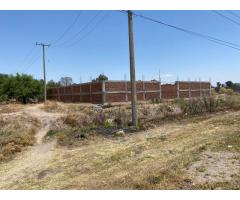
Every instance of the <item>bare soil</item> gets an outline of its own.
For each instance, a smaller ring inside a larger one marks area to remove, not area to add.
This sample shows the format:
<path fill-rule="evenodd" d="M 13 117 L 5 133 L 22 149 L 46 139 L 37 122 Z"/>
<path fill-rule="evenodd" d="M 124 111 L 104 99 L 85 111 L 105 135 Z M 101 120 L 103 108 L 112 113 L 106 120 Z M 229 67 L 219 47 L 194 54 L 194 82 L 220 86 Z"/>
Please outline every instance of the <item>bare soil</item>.
<path fill-rule="evenodd" d="M 201 154 L 200 160 L 194 163 L 190 166 L 189 171 L 189 172 L 193 178 L 193 183 L 196 184 L 202 184 L 207 183 L 231 181 L 233 180 L 235 175 L 240 171 L 240 153 L 224 152 L 215 152 L 207 151 Z"/>

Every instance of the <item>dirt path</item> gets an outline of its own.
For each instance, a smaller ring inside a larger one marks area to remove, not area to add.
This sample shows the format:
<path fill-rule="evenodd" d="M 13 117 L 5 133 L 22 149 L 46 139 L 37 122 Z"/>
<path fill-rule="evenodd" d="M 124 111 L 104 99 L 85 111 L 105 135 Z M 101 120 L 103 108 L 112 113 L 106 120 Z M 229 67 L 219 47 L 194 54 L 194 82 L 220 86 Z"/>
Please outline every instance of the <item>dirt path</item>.
<path fill-rule="evenodd" d="M 0 188 L 4 188 L 12 184 L 10 183 L 17 180 L 20 181 L 27 174 L 34 174 L 34 172 L 46 167 L 49 161 L 53 158 L 54 154 L 53 150 L 56 143 L 56 140 L 48 143 L 43 143 L 42 140 L 45 135 L 49 129 L 51 124 L 55 122 L 58 118 L 62 116 L 62 114 L 56 113 L 48 113 L 40 109 L 38 104 L 30 107 L 25 108 L 22 112 L 24 112 L 32 116 L 37 118 L 41 123 L 41 127 L 36 134 L 36 145 L 28 148 L 24 152 L 20 153 L 12 160 L 8 162 L 4 163 L 0 165 Z"/>

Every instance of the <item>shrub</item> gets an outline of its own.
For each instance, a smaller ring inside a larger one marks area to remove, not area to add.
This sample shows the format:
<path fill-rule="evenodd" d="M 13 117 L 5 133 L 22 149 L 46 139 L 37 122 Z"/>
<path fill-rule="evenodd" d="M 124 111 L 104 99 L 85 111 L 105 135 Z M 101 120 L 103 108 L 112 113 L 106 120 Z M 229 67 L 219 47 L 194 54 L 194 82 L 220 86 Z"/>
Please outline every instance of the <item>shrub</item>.
<path fill-rule="evenodd" d="M 7 95 L 3 95 L 5 94 L 1 95 L 0 96 L 0 102 L 6 102 L 8 100 Z"/>
<path fill-rule="evenodd" d="M 150 112 L 149 108 L 143 105 L 141 111 L 142 109 L 142 114 L 146 116 L 150 114 Z"/>
<path fill-rule="evenodd" d="M 128 126 L 129 118 L 129 117 L 125 109 L 121 109 L 120 106 L 118 110 L 115 114 L 115 117 L 114 122 L 116 122 L 118 126 L 123 127 Z"/>
<path fill-rule="evenodd" d="M 110 119 L 106 119 L 108 120 L 105 120 L 103 125 L 104 125 L 105 128 L 109 128 L 113 126 L 113 121 Z"/>
<path fill-rule="evenodd" d="M 154 98 L 155 99 L 151 99 L 151 103 L 154 104 L 158 104 L 162 102 L 162 99 Z"/>
<path fill-rule="evenodd" d="M 94 117 L 94 120 L 93 120 L 96 125 L 103 125 L 106 119 L 106 116 L 104 112 L 102 111 L 98 112 L 97 112 Z"/>
<path fill-rule="evenodd" d="M 239 94 L 235 94 L 233 95 L 227 95 L 220 98 L 219 99 L 219 107 L 222 109 L 240 109 L 240 96 Z"/>
<path fill-rule="evenodd" d="M 221 87 L 219 91 L 220 95 L 221 94 L 233 95 L 234 91 L 232 89 L 228 89 L 223 87 Z"/>
<path fill-rule="evenodd" d="M 16 116 L 9 118 L 1 118 L 0 116 L 0 161 L 7 159 L 9 159 L 16 153 L 22 151 L 23 148 L 27 146 L 33 145 L 35 141 L 35 139 L 34 135 L 36 131 L 37 121 L 35 121 L 35 119 L 24 116 L 23 115 L 20 119 L 18 116 Z M 32 124 L 27 124 L 28 121 L 32 122 L 30 123 Z"/>
<path fill-rule="evenodd" d="M 168 104 L 163 103 L 165 104 L 160 105 L 156 112 L 156 115 L 159 115 L 157 116 L 162 115 L 164 117 L 166 117 L 170 115 L 172 115 L 172 114 L 174 111 L 173 106 L 172 106 Z"/>
<path fill-rule="evenodd" d="M 203 100 L 205 108 L 206 111 L 208 112 L 212 112 L 216 111 L 219 105 L 219 100 L 217 98 L 213 97 L 204 97 Z"/>
<path fill-rule="evenodd" d="M 81 128 L 83 126 L 87 126 L 93 124 L 93 119 L 88 115 L 82 114 L 84 113 L 80 113 L 76 114 L 72 113 L 62 118 L 64 123 L 71 126 L 72 127 L 77 127 Z"/>

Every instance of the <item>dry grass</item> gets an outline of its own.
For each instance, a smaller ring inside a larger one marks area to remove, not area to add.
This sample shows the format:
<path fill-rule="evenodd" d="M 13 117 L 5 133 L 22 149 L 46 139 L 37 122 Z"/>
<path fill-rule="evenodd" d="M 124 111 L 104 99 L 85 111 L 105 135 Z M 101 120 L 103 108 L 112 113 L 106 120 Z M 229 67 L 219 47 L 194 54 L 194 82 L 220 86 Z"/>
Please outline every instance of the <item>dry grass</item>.
<path fill-rule="evenodd" d="M 16 115 L 11 113 L 8 115 L 3 115 L 5 116 L 0 115 L 0 162 L 2 161 L 11 159 L 17 152 L 21 152 L 26 146 L 33 145 L 35 141 L 35 139 L 34 135 L 39 124 L 37 120 L 31 117 L 26 114 L 21 116 L 17 114 Z M 9 107 L 6 108 L 9 109 Z"/>
<path fill-rule="evenodd" d="M 155 103 L 143 102 L 138 102 L 138 115 L 139 121 L 137 129 L 132 129 L 131 124 L 131 103 L 117 103 L 104 106 L 88 104 L 67 104 L 51 101 L 41 108 L 48 112 L 61 112 L 67 115 L 61 118 L 63 127 L 52 127 L 49 134 L 47 135 L 47 139 L 51 139 L 52 136 L 60 141 L 58 144 L 74 146 L 74 145 L 78 146 L 78 139 L 86 139 L 86 137 L 101 133 L 108 135 L 119 129 L 123 129 L 127 132 L 152 129 L 164 123 L 169 122 L 175 123 L 177 121 L 194 116 L 205 115 L 208 113 L 212 113 L 231 109 L 232 110 L 239 110 L 240 106 L 240 95 L 235 94 L 231 95 L 198 99 L 192 99 L 188 100 L 178 99 L 174 101 L 163 101 Z"/>
<path fill-rule="evenodd" d="M 143 132 L 136 133 L 117 138 L 99 137 L 94 140 L 90 140 L 78 147 L 68 149 L 60 147 L 54 150 L 55 155 L 45 168 L 34 172 L 25 176 L 20 182 L 15 179 L 7 188 L 30 189 L 214 189 L 218 188 L 229 189 L 239 189 L 240 182 L 239 175 L 239 171 L 229 179 L 222 179 L 215 182 L 208 182 L 196 183 L 193 174 L 189 172 L 189 168 L 196 162 L 200 162 L 203 152 L 225 152 L 240 153 L 239 145 L 240 141 L 239 129 L 240 112 L 224 112 L 204 117 L 196 117 L 192 119 L 186 119 L 173 123 L 166 123 L 157 128 Z M 228 148 L 229 144 L 233 147 Z"/>
<path fill-rule="evenodd" d="M 19 180 L 12 180 L 3 188 L 20 189 L 220 189 L 240 189 L 239 155 L 240 151 L 240 125 L 239 96 L 223 96 L 219 102 L 220 108 L 213 112 L 204 112 L 199 115 L 186 114 L 180 109 L 179 102 L 163 102 L 154 104 L 144 103 L 139 104 L 138 109 L 140 121 L 145 126 L 145 130 L 126 134 L 125 136 L 117 137 L 101 134 L 97 134 L 96 130 L 104 128 L 108 130 L 115 126 L 126 126 L 130 119 L 130 104 L 123 104 L 113 105 L 102 108 L 95 105 L 54 103 L 42 107 L 42 109 L 53 112 L 63 112 L 67 115 L 54 124 L 46 136 L 46 140 L 57 138 L 59 146 L 52 150 L 53 156 L 44 167 L 33 169 Z M 200 181 L 195 177 L 210 173 L 213 166 L 210 162 L 217 162 L 222 159 L 226 159 L 222 163 L 223 167 L 216 172 L 217 178 L 213 179 L 204 178 Z M 214 157 L 207 164 L 205 155 Z M 105 123 L 107 119 L 113 119 L 113 124 Z M 230 169 L 233 173 L 225 173 Z M 232 156 L 218 156 L 223 154 Z M 227 166 L 230 161 L 231 165 Z"/>
<path fill-rule="evenodd" d="M 24 107 L 24 105 L 20 104 L 0 104 L 0 113 L 11 113 L 21 111 Z"/>

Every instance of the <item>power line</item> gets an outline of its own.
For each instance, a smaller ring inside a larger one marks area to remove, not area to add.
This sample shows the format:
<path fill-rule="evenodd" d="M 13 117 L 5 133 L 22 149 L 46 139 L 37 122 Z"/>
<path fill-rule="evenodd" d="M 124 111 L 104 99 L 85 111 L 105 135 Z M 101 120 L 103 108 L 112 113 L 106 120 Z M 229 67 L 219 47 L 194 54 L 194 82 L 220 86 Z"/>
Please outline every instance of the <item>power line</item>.
<path fill-rule="evenodd" d="M 70 38 L 62 43 L 58 45 L 57 46 L 61 46 L 64 45 L 70 41 L 71 41 L 78 37 L 78 35 L 84 31 L 95 19 L 101 12 L 102 11 L 98 11 L 97 14 L 94 15 L 88 22 L 85 26 L 80 29 L 80 31 L 79 31 Z M 56 48 L 56 44 L 55 46 Z"/>
<path fill-rule="evenodd" d="M 230 21 L 234 23 L 235 24 L 240 26 L 240 23 L 223 14 L 217 11 L 213 10 L 212 11 L 212 12 Z"/>
<path fill-rule="evenodd" d="M 93 29 L 91 29 L 84 35 L 74 42 L 66 46 L 69 47 L 74 46 L 76 44 L 80 41 L 81 41 L 90 35 L 96 28 L 109 14 L 110 13 L 107 13 L 103 16 L 102 16 L 92 28 Z"/>
<path fill-rule="evenodd" d="M 27 63 L 31 62 L 32 58 L 31 60 L 32 56 L 32 55 L 34 51 L 36 48 L 35 44 L 27 53 L 24 58 L 23 57 L 22 63 L 19 67 L 18 70 L 20 70 L 24 67 L 25 63 L 27 66 Z"/>
<path fill-rule="evenodd" d="M 74 20 L 66 29 L 59 37 L 60 38 L 58 38 L 54 41 L 52 42 L 53 44 L 54 45 L 60 41 L 71 29 L 77 22 L 82 13 L 82 11 L 79 11 L 78 15 L 76 16 Z"/>
<path fill-rule="evenodd" d="M 32 65 L 36 63 L 36 60 L 37 62 L 40 58 L 40 55 L 39 55 L 35 57 L 36 58 L 32 60 L 32 62 L 23 69 L 23 72 L 27 72 L 28 71 L 31 66 L 32 68 Z"/>
<path fill-rule="evenodd" d="M 31 56 L 36 47 L 35 44 L 26 55 L 23 60 L 23 63 Z"/>
<path fill-rule="evenodd" d="M 209 41 L 216 43 L 220 45 L 226 46 L 236 50 L 240 51 L 240 45 L 230 42 L 215 38 L 211 36 L 206 35 L 196 32 L 179 27 L 169 24 L 163 22 L 159 20 L 154 19 L 146 16 L 134 13 L 133 13 L 134 15 L 142 18 L 146 20 L 154 22 L 168 27 L 173 28 L 180 31 L 184 32 L 197 37 L 200 37 Z"/>
<path fill-rule="evenodd" d="M 127 11 L 122 10 L 118 10 L 116 11 L 124 14 L 124 15 L 128 16 Z"/>
<path fill-rule="evenodd" d="M 229 10 L 225 11 L 236 17 L 240 19 L 240 15 L 237 14 L 232 11 Z"/>

